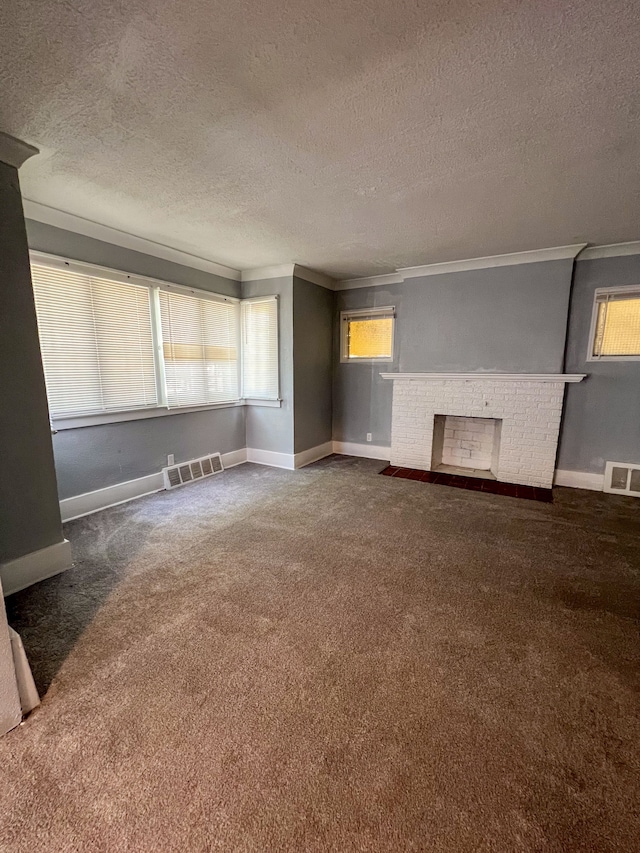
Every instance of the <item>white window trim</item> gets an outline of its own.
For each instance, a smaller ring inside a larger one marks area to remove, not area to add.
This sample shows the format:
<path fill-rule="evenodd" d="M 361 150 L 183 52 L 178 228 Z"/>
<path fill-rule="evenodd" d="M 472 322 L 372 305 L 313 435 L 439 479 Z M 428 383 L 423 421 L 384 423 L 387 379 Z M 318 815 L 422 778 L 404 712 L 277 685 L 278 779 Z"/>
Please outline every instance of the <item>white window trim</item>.
<path fill-rule="evenodd" d="M 228 402 L 178 408 L 156 407 L 145 409 L 137 409 L 119 412 L 109 412 L 85 415 L 68 416 L 52 419 L 53 428 L 58 431 L 94 426 L 98 425 L 116 423 L 181 414 L 204 411 L 216 409 L 236 407 L 244 405 L 243 401 Z"/>
<path fill-rule="evenodd" d="M 166 406 L 166 384 L 164 380 L 164 360 L 156 357 L 156 378 L 160 405 L 135 409 L 60 416 L 51 419 L 52 426 L 56 431 L 60 431 L 98 425 L 116 423 L 188 413 L 245 406 L 281 407 L 282 401 L 280 397 L 273 399 L 245 399 L 241 397 L 235 400 L 193 406 L 171 407 Z M 203 299 L 238 304 L 244 301 L 239 298 L 152 278 L 30 249 L 30 262 L 60 269 L 70 269 L 77 272 L 123 283 L 137 284 L 147 287 L 151 294 L 151 318 L 156 346 L 162 347 L 160 325 L 158 291 L 163 290 L 171 292 L 180 292 Z M 241 356 L 238 360 L 238 387 L 241 388 L 242 365 Z M 240 322 L 238 328 L 238 352 L 241 352 L 242 335 Z M 259 301 L 262 297 L 256 297 L 253 301 Z"/>
<path fill-rule="evenodd" d="M 395 361 L 395 337 L 396 317 L 395 306 L 382 307 L 347 310 L 340 312 L 340 363 L 347 364 L 353 364 L 390 363 Z M 348 344 L 346 332 L 347 324 L 348 319 L 359 316 L 374 319 L 377 317 L 383 318 L 391 316 L 393 320 L 392 326 L 391 357 L 361 358 L 351 358 L 348 354 Z"/>
<path fill-rule="evenodd" d="M 283 400 L 280 396 L 279 398 L 244 398 L 242 401 L 243 405 L 250 406 L 280 408 L 282 404 Z"/>
<path fill-rule="evenodd" d="M 51 420 L 53 429 L 58 432 L 73 429 L 161 417 L 221 409 L 249 406 L 281 408 L 282 400 L 239 400 L 236 401 L 178 408 L 158 407 L 117 412 L 111 412 L 88 415 L 68 416 Z"/>
<path fill-rule="evenodd" d="M 628 286 L 598 288 L 594 291 L 594 295 L 586 361 L 589 362 L 627 362 L 640 361 L 640 354 L 627 356 L 621 355 L 620 356 L 594 355 L 593 351 L 594 347 L 597 324 L 598 306 L 600 302 L 606 301 L 606 297 L 630 295 L 637 295 L 640 299 L 640 285 L 632 285 Z"/>

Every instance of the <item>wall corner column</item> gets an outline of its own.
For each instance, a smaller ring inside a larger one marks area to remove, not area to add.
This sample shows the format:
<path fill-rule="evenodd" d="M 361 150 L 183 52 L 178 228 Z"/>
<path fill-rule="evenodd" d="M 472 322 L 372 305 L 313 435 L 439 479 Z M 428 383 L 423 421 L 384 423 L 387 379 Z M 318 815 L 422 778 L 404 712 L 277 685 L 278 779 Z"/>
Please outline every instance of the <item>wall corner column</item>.
<path fill-rule="evenodd" d="M 0 275 L 2 302 L 0 317 L 0 434 L 2 438 L 2 475 L 0 479 L 0 573 L 6 594 L 69 567 L 70 559 L 61 562 L 58 554 L 50 567 L 42 558 L 47 549 L 69 553 L 68 545 L 63 539 L 48 409 L 31 278 L 29 256 L 18 170 L 27 159 L 37 153 L 37 148 L 0 132 Z M 37 555 L 32 566 L 31 555 Z"/>

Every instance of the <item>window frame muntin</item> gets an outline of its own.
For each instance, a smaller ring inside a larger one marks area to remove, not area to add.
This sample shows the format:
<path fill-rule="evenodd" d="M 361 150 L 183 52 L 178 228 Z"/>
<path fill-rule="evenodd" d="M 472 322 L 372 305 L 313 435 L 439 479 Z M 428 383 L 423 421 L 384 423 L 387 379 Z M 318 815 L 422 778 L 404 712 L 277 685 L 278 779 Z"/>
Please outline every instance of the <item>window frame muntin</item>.
<path fill-rule="evenodd" d="M 586 360 L 588 362 L 627 362 L 640 361 L 640 353 L 636 355 L 594 355 L 594 349 L 597 326 L 598 308 L 600 303 L 608 301 L 608 297 L 636 295 L 640 300 L 640 284 L 635 285 L 604 287 L 594 289 L 594 294 Z"/>

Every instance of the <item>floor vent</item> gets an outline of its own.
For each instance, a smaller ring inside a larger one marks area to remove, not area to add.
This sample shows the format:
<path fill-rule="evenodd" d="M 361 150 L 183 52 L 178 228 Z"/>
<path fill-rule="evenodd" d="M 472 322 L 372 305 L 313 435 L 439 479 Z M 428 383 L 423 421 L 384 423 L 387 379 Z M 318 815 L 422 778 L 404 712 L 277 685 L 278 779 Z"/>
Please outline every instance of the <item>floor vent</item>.
<path fill-rule="evenodd" d="M 216 453 L 207 456 L 192 460 L 176 465 L 164 468 L 162 472 L 163 473 L 165 489 L 172 489 L 177 487 L 224 471 L 220 453 Z"/>
<path fill-rule="evenodd" d="M 616 494 L 623 494 L 636 497 L 640 497 L 640 464 L 635 464 L 612 462 L 607 462 L 605 468 L 605 473 L 604 492 Z"/>

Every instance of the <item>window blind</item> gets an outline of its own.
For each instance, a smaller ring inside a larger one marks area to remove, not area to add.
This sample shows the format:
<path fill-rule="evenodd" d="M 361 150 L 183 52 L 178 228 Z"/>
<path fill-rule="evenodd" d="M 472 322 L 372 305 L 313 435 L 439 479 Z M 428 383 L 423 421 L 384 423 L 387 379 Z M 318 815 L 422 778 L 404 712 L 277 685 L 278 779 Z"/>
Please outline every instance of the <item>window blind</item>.
<path fill-rule="evenodd" d="M 349 358 L 387 358 L 392 356 L 393 318 L 376 318 L 364 320 L 349 320 L 348 327 Z"/>
<path fill-rule="evenodd" d="M 243 397 L 250 399 L 260 399 L 277 400 L 279 396 L 278 339 L 278 299 L 274 296 L 266 298 L 243 300 L 242 305 L 243 381 Z"/>
<path fill-rule="evenodd" d="M 237 400 L 239 396 L 238 328 L 238 304 L 196 297 L 178 292 L 159 290 L 159 296 L 167 401 L 168 407 L 175 407 Z"/>
<path fill-rule="evenodd" d="M 149 288 L 104 279 L 74 271 L 32 264 L 32 275 L 46 385 L 51 415 L 86 414 L 157 406 L 157 397 Z"/>
<path fill-rule="evenodd" d="M 640 355 L 640 288 L 637 292 L 627 293 L 611 293 L 597 297 L 598 307 L 593 353 L 594 357 L 627 357 Z"/>

